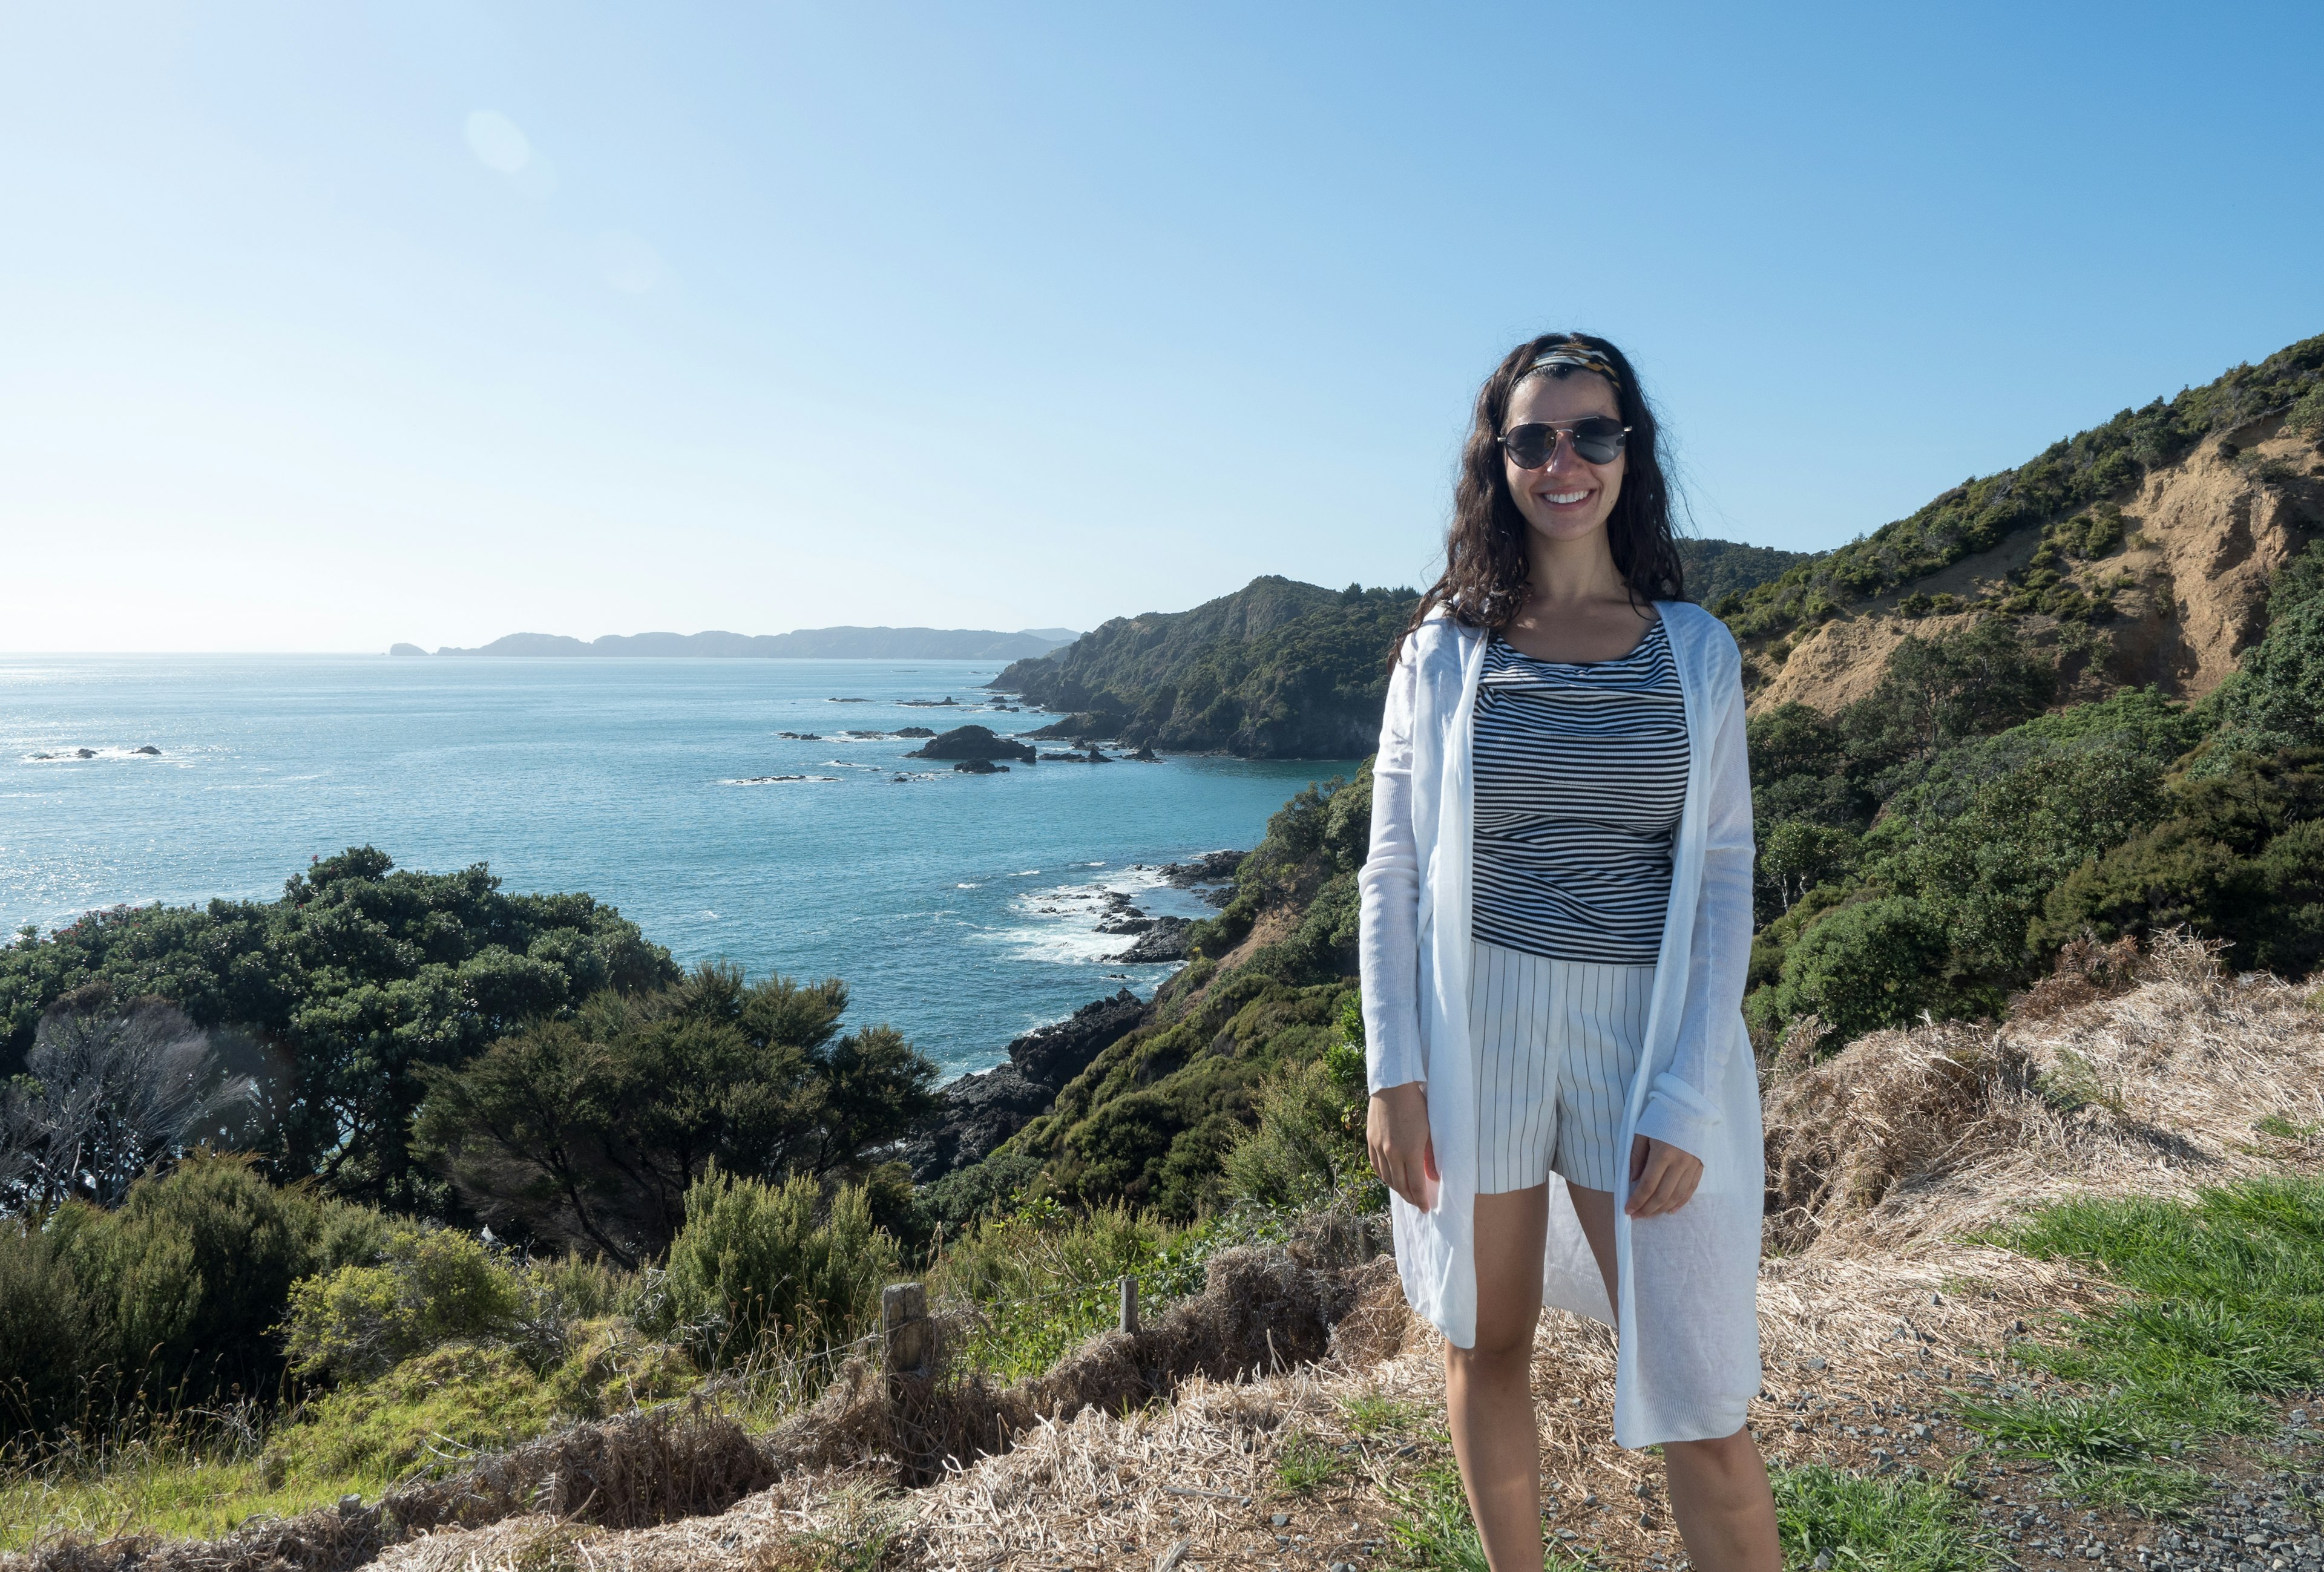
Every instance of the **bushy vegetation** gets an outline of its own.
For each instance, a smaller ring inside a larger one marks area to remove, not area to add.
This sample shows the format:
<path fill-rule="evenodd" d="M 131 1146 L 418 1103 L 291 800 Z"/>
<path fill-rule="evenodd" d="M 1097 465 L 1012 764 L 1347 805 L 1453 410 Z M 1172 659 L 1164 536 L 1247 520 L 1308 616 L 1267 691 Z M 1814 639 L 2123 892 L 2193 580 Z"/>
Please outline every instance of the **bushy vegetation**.
<path fill-rule="evenodd" d="M 1809 560 L 1814 555 L 1711 538 L 1682 538 L 1676 542 L 1684 574 L 1684 589 L 1689 598 L 1706 606 L 1715 606 L 1759 584 L 1772 581 L 1795 566 Z"/>
<path fill-rule="evenodd" d="M 285 1370 L 285 1358 L 273 1335 L 296 1282 L 377 1256 L 387 1243 L 389 1221 L 370 1209 L 270 1185 L 247 1159 L 199 1154 L 161 1177 L 140 1181 L 114 1211 L 69 1200 L 38 1227 L 21 1218 L 0 1219 L 0 1328 L 43 1356 L 10 1361 L 0 1391 L 0 1430 L 49 1434 L 105 1421 L 134 1407 L 189 1406 L 275 1392 Z"/>
<path fill-rule="evenodd" d="M 934 1106 L 935 1064 L 885 1025 L 839 1034 L 848 991 L 838 979 L 805 986 L 778 976 L 750 984 L 738 969 L 705 965 L 674 988 L 595 997 L 572 1012 L 507 1035 L 463 1065 L 430 1068 L 416 1127 L 417 1148 L 450 1175 L 461 1198 L 492 1226 L 515 1237 L 601 1253 L 627 1266 L 658 1258 L 678 1234 L 690 1191 L 715 1163 L 733 1175 L 823 1178 L 853 1167 L 866 1150 L 902 1135 Z"/>
<path fill-rule="evenodd" d="M 2180 925 L 2228 942 L 2234 964 L 2299 976 L 2324 961 L 2324 553 L 2307 550 L 2278 575 L 2265 635 L 2236 676 L 2198 707 L 2138 689 L 2046 712 L 2043 664 L 1997 614 L 1898 648 L 1875 692 L 1831 717 L 1789 703 L 1753 718 L 1750 739 L 1760 855 L 1749 1017 L 1766 1034 L 1812 1014 L 1841 1038 L 1920 1016 L 1994 1015 L 2066 943 L 2087 935 L 2107 941 Z"/>
<path fill-rule="evenodd" d="M 124 907 L 93 913 L 44 938 L 26 933 L 0 952 L 0 1075 L 22 1070 L 44 1013 L 64 997 L 99 983 L 123 1001 L 154 996 L 173 1003 L 199 1026 L 242 1034 L 264 1045 L 253 1142 L 265 1172 L 279 1181 L 312 1178 L 334 1195 L 421 1210 L 442 1201 L 441 1186 L 409 1150 L 410 1123 L 423 1094 L 422 1068 L 460 1062 L 525 1022 L 570 1007 L 601 990 L 627 993 L 673 984 L 678 974 L 666 951 L 646 941 L 636 926 L 586 895 L 508 896 L 482 864 L 446 876 L 394 870 L 387 855 L 364 846 L 323 860 L 289 880 L 279 902 L 212 900 L 206 907 Z"/>
<path fill-rule="evenodd" d="M 2121 413 L 2101 425 L 2059 442 L 2026 464 L 1988 476 L 1969 478 L 1904 519 L 1791 568 L 1779 577 L 1713 605 L 1741 638 L 1765 641 L 1831 618 L 1850 604 L 1899 589 L 2028 529 L 2042 529 L 2052 560 L 2034 563 L 2012 595 L 2011 611 L 2045 611 L 2070 620 L 2091 614 L 2087 596 L 2062 580 L 2055 566 L 2058 555 L 2101 557 L 2120 542 L 2119 514 L 2107 511 L 2150 470 L 2178 461 L 2209 437 L 2228 433 L 2268 414 L 2286 411 L 2301 431 L 2317 424 L 2311 409 L 2324 389 L 2324 336 L 2293 344 L 2255 366 L 2240 365 L 2211 383 Z"/>
<path fill-rule="evenodd" d="M 877 1319 L 881 1288 L 897 1273 L 901 1254 L 892 1237 L 875 1225 L 863 1188 L 844 1187 L 825 1200 L 814 1181 L 800 1175 L 777 1185 L 727 1176 L 714 1168 L 686 1194 L 686 1222 L 670 1247 L 667 1276 L 668 1314 L 713 1362 L 730 1365 L 770 1342 L 819 1347 L 848 1340 Z"/>

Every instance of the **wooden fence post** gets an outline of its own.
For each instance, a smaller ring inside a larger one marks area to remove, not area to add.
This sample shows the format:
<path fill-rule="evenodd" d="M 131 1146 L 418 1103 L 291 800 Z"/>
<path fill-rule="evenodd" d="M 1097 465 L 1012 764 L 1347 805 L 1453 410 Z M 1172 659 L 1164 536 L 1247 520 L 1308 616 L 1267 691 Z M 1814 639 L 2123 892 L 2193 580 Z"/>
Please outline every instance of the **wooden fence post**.
<path fill-rule="evenodd" d="M 926 1292 L 922 1283 L 908 1282 L 887 1286 L 881 1294 L 881 1319 L 886 1366 L 890 1375 L 926 1374 L 933 1354 L 933 1324 L 927 1317 Z"/>
<path fill-rule="evenodd" d="M 1133 1276 L 1125 1275 L 1119 1280 L 1119 1328 L 1122 1333 L 1136 1334 L 1139 1330 L 1137 1281 Z"/>

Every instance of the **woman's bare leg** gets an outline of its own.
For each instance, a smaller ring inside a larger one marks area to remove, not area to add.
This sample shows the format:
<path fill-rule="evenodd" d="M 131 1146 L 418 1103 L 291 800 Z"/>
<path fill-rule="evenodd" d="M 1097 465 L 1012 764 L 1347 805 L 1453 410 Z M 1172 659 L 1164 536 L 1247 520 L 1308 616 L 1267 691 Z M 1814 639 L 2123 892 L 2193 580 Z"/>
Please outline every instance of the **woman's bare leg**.
<path fill-rule="evenodd" d="M 1539 1449 L 1530 1383 L 1531 1355 L 1540 1309 L 1547 1203 L 1547 1186 L 1476 1198 L 1473 1226 L 1478 1282 L 1477 1336 L 1472 1348 L 1445 1346 L 1448 1418 L 1456 1459 L 1492 1572 L 1540 1572 L 1544 1560 L 1539 1498 Z"/>
<path fill-rule="evenodd" d="M 1754 1439 L 1747 1427 L 1724 1439 L 1665 1444 L 1664 1448 L 1673 1517 L 1694 1565 L 1703 1572 L 1778 1572 L 1781 1563 L 1778 1531 L 1768 1478 Z M 1611 1192 L 1569 1185 L 1573 1209 L 1607 1284 L 1609 1300 L 1618 1301 L 1614 1200 Z"/>

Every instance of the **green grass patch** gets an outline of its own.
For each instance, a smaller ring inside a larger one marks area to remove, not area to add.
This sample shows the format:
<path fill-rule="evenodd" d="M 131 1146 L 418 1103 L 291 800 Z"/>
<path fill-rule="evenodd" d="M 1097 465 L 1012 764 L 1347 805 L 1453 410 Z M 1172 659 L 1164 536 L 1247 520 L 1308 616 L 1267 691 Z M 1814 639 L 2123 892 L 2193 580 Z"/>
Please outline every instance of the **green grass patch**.
<path fill-rule="evenodd" d="M 1200 1291 L 1208 1257 L 1219 1242 L 1209 1224 L 1179 1230 L 1155 1215 L 1122 1208 L 1096 1208 L 1084 1214 L 1041 1198 L 1001 1217 L 974 1224 L 948 1244 L 925 1277 L 933 1299 L 971 1305 L 977 1313 L 964 1352 L 970 1365 L 1008 1378 L 1044 1372 L 1069 1349 L 1118 1322 L 1120 1278 L 1137 1278 L 1144 1319 L 1158 1314 L 1168 1299 Z"/>
<path fill-rule="evenodd" d="M 23 1550 L 69 1533 L 94 1540 L 133 1532 L 186 1539 L 214 1539 L 256 1512 L 284 1518 L 333 1503 L 349 1492 L 374 1498 L 392 1481 L 378 1472 L 355 1472 L 333 1477 L 283 1478 L 252 1449 L 223 1446 L 213 1437 L 186 1437 L 166 1430 L 79 1457 L 53 1457 L 0 1475 L 0 1551 Z"/>
<path fill-rule="evenodd" d="M 314 1402 L 301 1420 L 275 1430 L 263 1457 L 274 1479 L 335 1478 L 358 1474 L 391 1476 L 448 1471 L 463 1466 L 478 1452 L 503 1448 L 543 1433 L 561 1417 L 555 1395 L 510 1349 L 464 1344 L 447 1347 L 404 1362 L 377 1380 L 335 1392 Z"/>
<path fill-rule="evenodd" d="M 1995 1549 L 1977 1534 L 1956 1494 L 1942 1483 L 1900 1475 L 1887 1478 L 1867 1477 L 1821 1465 L 1775 1470 L 1771 1476 L 1785 1567 L 1812 1568 L 1821 1557 L 1831 1569 L 1877 1568 L 1883 1572 L 1978 1572 L 1999 1562 Z"/>
<path fill-rule="evenodd" d="M 1343 1399 L 1340 1406 L 1351 1430 L 1360 1437 L 1404 1433 L 1420 1427 L 1427 1415 L 1421 1405 L 1373 1393 Z"/>
<path fill-rule="evenodd" d="M 2070 1384 L 2070 1392 L 1963 1402 L 1961 1419 L 2004 1453 L 2054 1460 L 2087 1494 L 2150 1511 L 2175 1511 L 2201 1494 L 2200 1481 L 2171 1461 L 2219 1436 L 2264 1431 L 2272 1417 L 2259 1399 L 2324 1385 L 2324 1181 L 2271 1177 L 2205 1190 L 2190 1203 L 2149 1200 L 2082 1200 L 2046 1207 L 1993 1241 L 2038 1258 L 2074 1260 L 2095 1267 L 2122 1287 L 2120 1297 L 2087 1315 L 2061 1317 L 2059 1340 L 2014 1343 L 2011 1356 Z"/>
<path fill-rule="evenodd" d="M 1449 1465 L 1425 1469 L 1414 1476 L 1410 1489 L 1388 1492 L 1388 1499 L 1399 1512 L 1388 1525 L 1389 1533 L 1403 1554 L 1401 1564 L 1427 1572 L 1489 1572 L 1488 1562 L 1456 1470 Z M 1599 1564 L 1553 1538 L 1545 1539 L 1544 1567 L 1563 1572 L 1594 1567 Z"/>
<path fill-rule="evenodd" d="M 1342 1460 L 1327 1442 L 1304 1432 L 1296 1432 L 1286 1438 L 1278 1449 L 1275 1470 L 1278 1484 L 1288 1492 L 1305 1494 L 1334 1480 L 1342 1472 Z"/>

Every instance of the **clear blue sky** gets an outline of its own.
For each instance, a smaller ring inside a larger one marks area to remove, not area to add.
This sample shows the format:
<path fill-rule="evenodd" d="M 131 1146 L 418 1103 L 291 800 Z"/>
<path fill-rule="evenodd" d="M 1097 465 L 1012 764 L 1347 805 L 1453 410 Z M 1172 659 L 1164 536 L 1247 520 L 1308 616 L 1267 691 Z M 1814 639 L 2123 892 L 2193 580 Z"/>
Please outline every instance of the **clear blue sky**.
<path fill-rule="evenodd" d="M 1468 399 L 1510 342 L 1553 326 L 1608 333 L 1637 360 L 1674 433 L 1700 531 L 1797 549 L 1830 547 L 2098 418 L 2324 329 L 2324 199 L 2316 110 L 2324 7 L 1055 5 L 33 5 L 0 8 L 0 649 L 328 649 L 476 642 L 519 629 L 579 634 L 881 622 L 1020 628 L 1187 606 L 1270 571 L 1324 583 L 1422 583 L 1431 573 Z"/>

